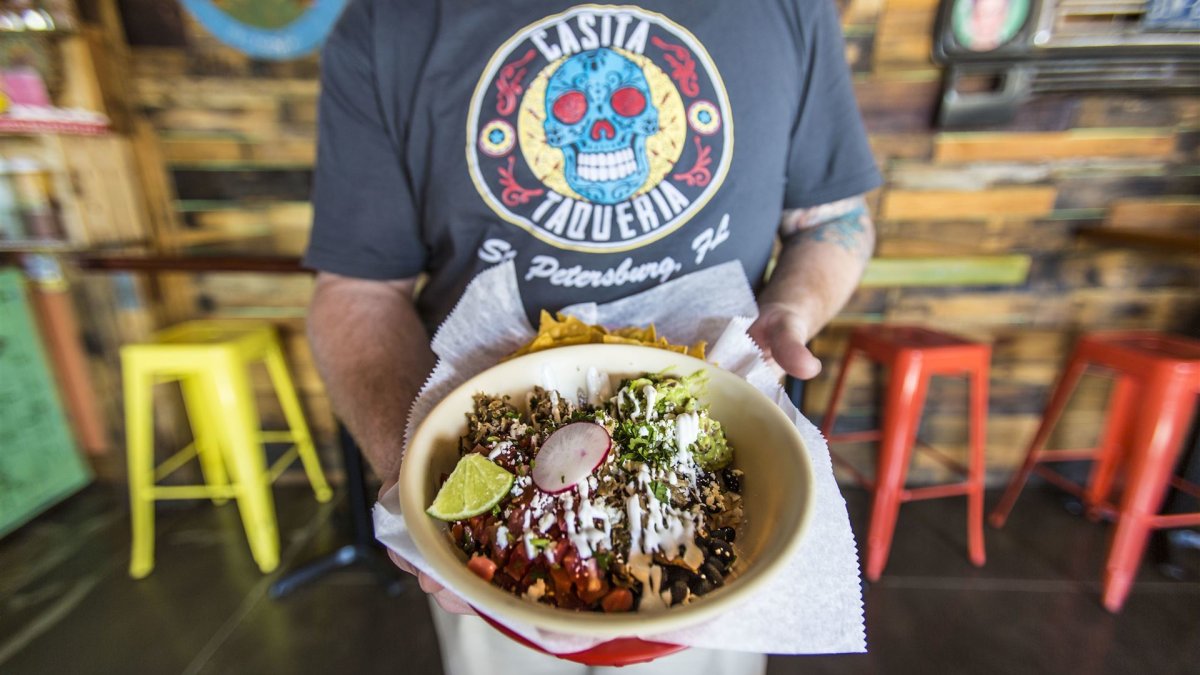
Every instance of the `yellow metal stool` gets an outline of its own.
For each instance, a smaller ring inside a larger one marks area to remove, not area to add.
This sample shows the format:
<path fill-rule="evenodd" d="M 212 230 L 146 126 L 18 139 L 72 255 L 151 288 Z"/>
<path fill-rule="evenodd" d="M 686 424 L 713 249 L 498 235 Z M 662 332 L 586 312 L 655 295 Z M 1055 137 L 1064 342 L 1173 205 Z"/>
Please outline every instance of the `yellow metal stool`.
<path fill-rule="evenodd" d="M 154 502 L 158 500 L 209 498 L 218 504 L 235 497 L 253 557 L 264 574 L 279 564 L 279 539 L 270 484 L 299 456 L 318 501 L 327 502 L 333 495 L 321 469 L 309 431 L 276 334 L 268 323 L 241 321 L 197 321 L 184 323 L 156 334 L 153 342 L 122 347 L 121 353 L 124 387 L 132 530 L 131 577 L 145 578 L 154 567 Z M 195 441 L 156 467 L 154 457 L 152 391 L 154 384 L 179 381 Z M 288 425 L 288 431 L 262 432 L 248 372 L 252 363 L 264 362 Z M 156 483 L 194 458 L 198 457 L 205 481 L 205 485 L 161 486 Z M 263 443 L 292 442 L 292 447 L 268 468 Z"/>

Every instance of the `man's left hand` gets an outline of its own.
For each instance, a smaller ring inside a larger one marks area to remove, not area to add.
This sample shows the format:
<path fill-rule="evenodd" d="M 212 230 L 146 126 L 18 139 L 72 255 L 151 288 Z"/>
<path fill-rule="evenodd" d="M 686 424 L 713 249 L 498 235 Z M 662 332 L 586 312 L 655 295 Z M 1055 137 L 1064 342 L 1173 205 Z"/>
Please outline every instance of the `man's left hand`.
<path fill-rule="evenodd" d="M 817 376 L 821 370 L 821 363 L 806 346 L 810 333 L 809 321 L 802 313 L 787 305 L 779 303 L 773 303 L 760 306 L 760 315 L 750 328 L 749 333 L 768 359 L 773 359 L 787 374 L 802 380 L 808 380 Z"/>

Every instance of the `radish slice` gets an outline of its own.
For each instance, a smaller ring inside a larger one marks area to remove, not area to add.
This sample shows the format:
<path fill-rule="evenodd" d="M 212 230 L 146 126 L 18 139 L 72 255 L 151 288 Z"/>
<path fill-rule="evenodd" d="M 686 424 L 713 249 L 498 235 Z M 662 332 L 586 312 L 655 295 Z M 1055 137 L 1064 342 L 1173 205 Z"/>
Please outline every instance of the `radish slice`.
<path fill-rule="evenodd" d="M 589 422 L 575 422 L 560 428 L 549 436 L 536 456 L 532 472 L 533 481 L 541 491 L 553 494 L 564 492 L 592 473 L 606 459 L 612 444 L 611 437 L 603 426 Z"/>

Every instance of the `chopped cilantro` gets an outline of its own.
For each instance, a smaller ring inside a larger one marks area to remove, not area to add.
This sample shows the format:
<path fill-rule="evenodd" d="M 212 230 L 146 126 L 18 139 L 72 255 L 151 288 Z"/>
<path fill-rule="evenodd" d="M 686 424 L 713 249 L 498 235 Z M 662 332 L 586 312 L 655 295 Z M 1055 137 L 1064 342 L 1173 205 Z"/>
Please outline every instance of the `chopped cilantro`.
<path fill-rule="evenodd" d="M 658 501 L 663 502 L 667 502 L 669 499 L 669 493 L 667 484 L 663 482 L 655 480 L 656 481 L 651 481 L 650 485 L 652 492 Z"/>
<path fill-rule="evenodd" d="M 607 571 L 612 561 L 612 555 L 608 552 L 598 552 L 596 558 L 598 565 L 601 570 Z"/>
<path fill-rule="evenodd" d="M 543 548 L 547 546 L 551 543 L 551 540 L 544 538 L 532 538 L 530 541 L 531 545 L 539 548 Z"/>
<path fill-rule="evenodd" d="M 497 516 L 497 517 L 501 515 L 501 510 L 499 504 L 493 506 L 492 511 L 491 510 L 492 515 Z"/>

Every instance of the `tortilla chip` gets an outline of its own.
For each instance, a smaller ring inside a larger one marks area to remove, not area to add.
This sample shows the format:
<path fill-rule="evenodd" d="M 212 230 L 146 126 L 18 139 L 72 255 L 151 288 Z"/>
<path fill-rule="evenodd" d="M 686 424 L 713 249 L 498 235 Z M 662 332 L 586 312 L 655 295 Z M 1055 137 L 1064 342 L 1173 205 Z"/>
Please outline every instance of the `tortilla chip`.
<path fill-rule="evenodd" d="M 702 341 L 689 346 L 672 344 L 664 337 L 659 336 L 654 325 L 643 327 L 629 326 L 610 331 L 602 326 L 587 324 L 572 316 L 559 315 L 555 316 L 544 310 L 540 314 L 538 333 L 529 343 L 512 354 L 510 358 L 557 347 L 572 345 L 601 343 L 606 344 L 629 344 L 649 346 L 704 359 L 706 344 Z"/>

